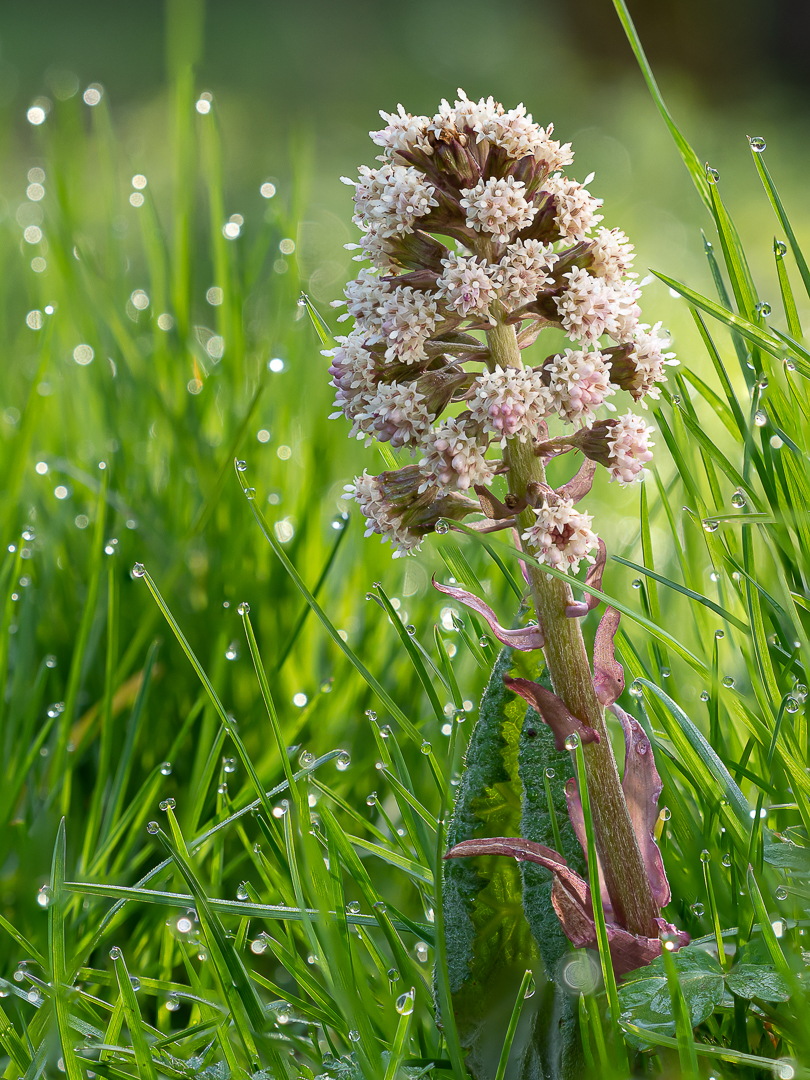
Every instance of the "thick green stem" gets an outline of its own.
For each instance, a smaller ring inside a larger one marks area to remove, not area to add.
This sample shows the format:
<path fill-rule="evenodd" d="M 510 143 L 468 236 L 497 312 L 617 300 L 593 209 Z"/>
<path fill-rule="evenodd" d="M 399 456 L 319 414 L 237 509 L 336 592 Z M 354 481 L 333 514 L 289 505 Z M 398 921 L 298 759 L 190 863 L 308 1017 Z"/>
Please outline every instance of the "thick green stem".
<path fill-rule="evenodd" d="M 579 620 L 566 617 L 565 608 L 572 600 L 571 589 L 566 583 L 548 576 L 540 569 L 527 564 L 537 616 L 545 635 L 544 654 L 554 689 L 571 713 L 598 732 L 601 741 L 587 744 L 584 749 L 596 844 L 616 922 L 635 934 L 651 937 L 659 936 L 655 918 L 659 914 L 627 809 L 602 709 L 594 690 L 592 676 Z M 505 455 L 509 468 L 510 492 L 523 497 L 530 482 L 545 482 L 544 467 L 530 444 L 512 440 Z M 492 359 L 502 366 L 522 366 L 515 329 L 501 322 L 487 333 Z M 535 519 L 530 508 L 519 516 L 519 533 L 529 527 Z"/>

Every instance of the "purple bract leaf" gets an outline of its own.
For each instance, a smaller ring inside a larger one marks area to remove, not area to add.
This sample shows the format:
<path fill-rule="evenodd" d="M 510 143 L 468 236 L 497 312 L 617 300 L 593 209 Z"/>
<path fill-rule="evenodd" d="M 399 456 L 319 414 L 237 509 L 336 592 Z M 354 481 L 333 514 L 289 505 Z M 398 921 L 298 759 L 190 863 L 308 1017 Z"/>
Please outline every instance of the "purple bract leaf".
<path fill-rule="evenodd" d="M 519 560 L 519 564 L 522 574 L 527 586 L 531 587 L 531 582 L 529 577 L 527 565 L 523 560 Z M 513 529 L 513 538 L 515 543 L 515 547 L 519 550 L 521 550 L 520 535 L 518 529 Z"/>
<path fill-rule="evenodd" d="M 587 838 L 585 830 L 583 810 L 576 781 L 573 777 L 567 781 L 564 789 L 565 793 L 569 818 L 586 860 L 586 866 L 588 861 Z M 604 879 L 601 862 L 597 857 L 600 892 L 606 917 L 613 914 L 613 908 Z"/>
<path fill-rule="evenodd" d="M 539 684 L 523 678 L 511 678 L 507 676 L 503 678 L 506 687 L 524 698 L 539 714 L 543 720 L 552 729 L 556 748 L 561 751 L 565 749 L 565 741 L 572 734 L 577 734 L 583 743 L 600 742 L 600 737 L 597 731 L 585 724 L 570 712 L 560 698 Z"/>
<path fill-rule="evenodd" d="M 622 724 L 625 740 L 625 763 L 622 785 L 625 799 L 655 900 L 659 907 L 664 907 L 670 900 L 670 889 L 664 868 L 662 856 L 654 837 L 654 830 L 658 817 L 658 802 L 663 786 L 655 765 L 651 744 L 638 721 L 614 704 L 612 710 Z"/>
<path fill-rule="evenodd" d="M 619 624 L 620 614 L 615 608 L 608 607 L 599 623 L 594 642 L 593 665 L 594 672 L 593 679 L 596 696 L 602 705 L 609 706 L 613 704 L 624 689 L 624 672 L 622 666 L 616 661 L 614 653 L 614 637 Z"/>
<path fill-rule="evenodd" d="M 499 500 L 483 485 L 475 483 L 474 488 L 483 512 L 488 519 L 499 520 L 513 519 L 515 514 L 514 510 L 507 507 L 504 503 Z"/>
<path fill-rule="evenodd" d="M 588 569 L 585 579 L 585 585 L 602 591 L 602 576 L 606 564 L 607 552 L 606 545 L 600 536 L 598 540 L 598 553 L 595 561 Z M 566 606 L 565 615 L 570 618 L 584 617 L 591 610 L 597 607 L 600 602 L 598 598 L 587 592 L 583 601 L 576 601 Z"/>
<path fill-rule="evenodd" d="M 578 471 L 568 482 L 556 490 L 558 495 L 572 499 L 575 504 L 590 492 L 597 467 L 595 462 L 585 459 Z"/>
<path fill-rule="evenodd" d="M 507 630 L 500 625 L 494 612 L 484 601 L 463 589 L 440 584 L 433 578 L 433 585 L 439 591 L 463 604 L 483 617 L 498 640 L 504 644 L 522 651 L 530 651 L 542 648 L 544 643 L 542 628 L 537 624 L 517 629 Z"/>

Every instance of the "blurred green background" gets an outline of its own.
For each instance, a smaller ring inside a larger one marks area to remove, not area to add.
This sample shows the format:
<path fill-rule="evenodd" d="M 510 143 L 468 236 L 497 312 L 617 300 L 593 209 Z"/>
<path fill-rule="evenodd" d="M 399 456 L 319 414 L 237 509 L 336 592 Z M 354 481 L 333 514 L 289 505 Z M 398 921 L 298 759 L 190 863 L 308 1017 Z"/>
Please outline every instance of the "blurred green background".
<path fill-rule="evenodd" d="M 375 157 L 367 132 L 378 125 L 378 108 L 430 113 L 458 88 L 526 107 L 575 149 L 574 177 L 597 173 L 591 189 L 605 200 L 605 224 L 624 228 L 638 248 L 637 271 L 653 267 L 714 295 L 699 229 L 710 222 L 642 81 L 608 0 L 563 4 L 517 2 L 316 3 L 174 0 L 170 5 L 6 0 L 0 9 L 0 468 L 0 521 L 6 546 L 34 527 L 27 565 L 6 559 L 8 599 L 0 644 L 10 658 L 3 768 L 8 790 L 0 835 L 2 910 L 21 927 L 43 927 L 32 884 L 45 882 L 59 809 L 68 808 L 68 846 L 76 877 L 92 867 L 92 844 L 75 864 L 93 802 L 116 767 L 127 730 L 133 741 L 123 782 L 134 807 L 131 834 L 106 870 L 127 881 L 157 858 L 142 827 L 160 797 L 177 793 L 180 818 L 192 813 L 186 787 L 203 803 L 183 824 L 193 829 L 222 808 L 215 782 L 228 782 L 237 805 L 249 790 L 211 758 L 217 726 L 212 710 L 191 714 L 200 688 L 142 585 L 128 575 L 135 560 L 146 563 L 229 708 L 233 707 L 264 782 L 281 778 L 235 606 L 249 599 L 288 740 L 319 752 L 346 745 L 355 763 L 334 782 L 359 807 L 378 781 L 363 710 L 376 706 L 372 695 L 310 617 L 285 666 L 276 672 L 304 605 L 256 529 L 230 470 L 234 449 L 244 458 L 262 506 L 307 583 L 314 585 L 332 550 L 343 485 L 358 472 L 386 467 L 378 451 L 347 440 L 344 422 L 325 420 L 332 401 L 321 346 L 296 299 L 304 288 L 335 330 L 329 304 L 356 267 L 342 245 L 353 238 L 350 195 L 339 179 Z M 808 234 L 807 9 L 801 4 L 668 2 L 631 7 L 672 111 L 701 157 L 720 171 L 722 194 L 738 226 L 763 298 L 777 299 L 770 218 L 745 136 L 765 136 L 769 163 L 800 239 Z M 379 579 L 428 649 L 436 619 L 450 632 L 453 621 L 428 583 L 431 572 L 446 573 L 438 542 L 417 559 L 395 562 L 354 516 L 323 592 L 324 607 L 359 655 L 430 739 L 441 743 L 440 730 L 382 610 L 362 598 Z M 638 560 L 638 492 L 600 484 L 587 506 L 612 551 Z M 680 359 L 705 375 L 706 363 L 686 305 L 656 281 L 645 290 L 644 317 L 671 328 Z M 106 620 L 109 581 L 119 590 L 113 686 L 126 686 L 106 751 L 97 740 L 108 644 Z M 136 677 L 155 635 L 161 636 L 160 680 L 136 729 L 125 727 Z M 703 647 L 701 629 L 680 597 L 664 593 L 664 619 L 690 648 Z M 507 621 L 515 600 L 480 550 L 467 544 L 464 551 Z M 476 703 L 486 673 L 457 638 L 453 646 L 464 699 Z M 119 541 L 112 557 L 93 547 L 102 456 L 112 492 L 97 539 Z M 696 709 L 700 683 L 672 662 L 679 700 Z M 653 508 L 657 567 L 668 573 L 672 545 Z M 44 726 L 48 702 L 68 702 L 29 762 L 28 744 Z M 212 869 L 211 890 L 231 895 L 243 866 Z M 710 568 L 698 528 L 687 547 L 708 588 Z M 153 774 L 189 715 L 170 778 Z M 615 595 L 631 596 L 630 573 L 611 565 L 606 582 Z M 25 198 L 32 168 L 44 171 L 44 199 Z M 89 367 L 73 363 L 79 343 L 90 343 L 97 354 Z M 730 637 L 723 669 L 745 679 Z M 40 331 L 26 325 L 26 314 L 55 307 Z M 81 97 L 91 83 L 104 88 L 100 104 L 90 108 Z M 221 359 L 204 347 L 213 333 L 226 341 Z M 221 230 L 234 214 L 244 219 L 232 241 Z M 25 120 L 32 105 L 49 114 L 38 127 Z M 209 115 L 193 108 L 203 92 L 214 98 Z M 33 222 L 45 238 L 30 244 L 23 233 Z M 222 305 L 206 300 L 211 286 L 225 290 Z M 659 466 L 666 479 L 673 469 L 660 445 Z M 409 747 L 413 767 L 427 773 L 417 748 Z M 132 305 L 138 289 L 150 297 L 147 309 Z M 170 333 L 156 322 L 166 312 L 176 320 Z M 259 191 L 268 181 L 277 189 L 269 201 Z"/>

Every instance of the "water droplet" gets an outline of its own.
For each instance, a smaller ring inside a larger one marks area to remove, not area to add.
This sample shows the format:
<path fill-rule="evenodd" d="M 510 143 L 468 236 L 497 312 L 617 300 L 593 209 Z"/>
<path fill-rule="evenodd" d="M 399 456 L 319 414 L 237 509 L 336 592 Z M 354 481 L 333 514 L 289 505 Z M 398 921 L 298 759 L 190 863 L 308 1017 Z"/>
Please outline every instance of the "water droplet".
<path fill-rule="evenodd" d="M 236 896 L 238 900 L 243 901 L 249 900 L 249 895 L 244 883 L 241 883 L 238 887 L 236 892 Z"/>
<path fill-rule="evenodd" d="M 760 409 L 755 412 L 754 417 L 754 424 L 758 427 L 762 427 L 766 425 L 768 421 L 768 417 L 765 410 Z"/>
<path fill-rule="evenodd" d="M 239 655 L 238 642 L 234 640 L 228 646 L 224 654 L 227 660 L 232 661 L 236 660 Z"/>
<path fill-rule="evenodd" d="M 50 887 L 46 885 L 41 887 L 37 895 L 37 902 L 41 907 L 46 908 L 53 902 L 53 893 Z"/>
<path fill-rule="evenodd" d="M 142 563 L 136 562 L 132 568 L 131 572 L 132 578 L 140 578 L 144 576 L 145 572 L 145 568 Z"/>
<path fill-rule="evenodd" d="M 242 459 L 238 459 L 236 462 L 236 468 L 238 472 L 245 472 L 248 466 L 246 461 Z"/>
<path fill-rule="evenodd" d="M 702 917 L 705 912 L 705 908 L 704 904 L 700 902 L 695 902 L 697 903 L 692 904 L 690 908 L 691 912 L 698 918 Z"/>
<path fill-rule="evenodd" d="M 490 641 L 487 637 L 483 636 L 478 639 L 478 644 L 481 649 L 488 649 L 490 646 Z"/>
<path fill-rule="evenodd" d="M 171 775 L 172 771 L 172 763 L 168 761 L 165 761 L 160 765 L 159 770 L 162 775 L 167 776 Z"/>
<path fill-rule="evenodd" d="M 383 901 L 378 901 L 373 904 L 373 907 L 379 914 L 384 915 L 387 911 L 387 907 Z"/>
<path fill-rule="evenodd" d="M 415 943 L 414 950 L 417 960 L 423 963 L 427 961 L 429 952 L 427 944 L 422 941 Z"/>
<path fill-rule="evenodd" d="M 257 842 L 255 842 L 253 847 L 253 851 L 255 855 L 259 856 L 261 853 L 261 845 Z"/>
<path fill-rule="evenodd" d="M 361 904 L 357 901 L 350 901 L 346 906 L 346 912 L 349 914 L 359 914 L 361 909 Z"/>
<path fill-rule="evenodd" d="M 700 854 L 700 859 L 703 864 L 708 863 L 711 859 L 711 854 L 709 850 L 704 848 Z"/>
<path fill-rule="evenodd" d="M 206 951 L 200 950 L 197 957 L 200 962 L 205 962 L 208 958 Z"/>
<path fill-rule="evenodd" d="M 719 526 L 719 522 L 716 520 L 708 518 L 702 520 L 702 525 L 705 531 L 712 533 L 718 530 Z"/>
<path fill-rule="evenodd" d="M 303 751 L 299 757 L 299 763 L 302 768 L 307 768 L 312 765 L 315 760 L 315 758 L 313 754 L 307 751 Z"/>
<path fill-rule="evenodd" d="M 708 702 L 710 697 L 709 692 L 705 690 L 700 693 L 700 700 L 703 702 Z"/>
<path fill-rule="evenodd" d="M 377 713 L 373 710 L 370 709 L 365 712 L 366 717 L 372 722 L 377 720 Z"/>
<path fill-rule="evenodd" d="M 632 697 L 639 698 L 643 695 L 643 688 L 641 684 L 638 680 L 633 680 L 633 681 L 628 689 L 628 692 Z"/>
<path fill-rule="evenodd" d="M 401 977 L 399 972 L 396 969 L 392 968 L 387 970 L 387 976 L 390 982 L 395 982 L 399 981 Z"/>
<path fill-rule="evenodd" d="M 114 961 L 121 958 L 122 955 L 121 950 L 117 945 L 111 948 L 109 955 L 111 959 Z"/>
<path fill-rule="evenodd" d="M 706 164 L 706 173 L 707 179 L 710 184 L 716 184 L 719 180 L 720 176 L 718 171 Z"/>
<path fill-rule="evenodd" d="M 441 519 L 436 522 L 435 528 L 435 532 L 438 534 L 443 535 L 448 533 L 450 529 L 449 523 Z"/>
<path fill-rule="evenodd" d="M 662 678 L 669 678 L 671 675 L 671 669 L 667 667 L 663 667 L 661 670 L 661 674 Z"/>
<path fill-rule="evenodd" d="M 768 317 L 771 313 L 771 305 L 767 302 L 760 302 L 755 307 L 756 313 L 764 317 Z M 767 386 L 767 377 L 763 377 L 765 386 Z M 760 381 L 760 385 L 762 385 L 762 378 Z"/>
<path fill-rule="evenodd" d="M 724 630 L 718 629 L 714 633 L 715 640 L 720 640 L 724 638 L 725 634 Z"/>
<path fill-rule="evenodd" d="M 778 257 L 782 258 L 786 255 L 787 251 L 787 245 L 782 241 L 776 240 L 774 244 L 774 252 Z"/>
<path fill-rule="evenodd" d="M 642 580 L 637 578 L 632 581 L 632 588 L 637 590 L 642 588 L 643 583 Z"/>
<path fill-rule="evenodd" d="M 137 976 L 131 975 L 130 978 L 130 982 L 132 989 L 136 992 L 141 989 L 141 981 Z"/>
<path fill-rule="evenodd" d="M 732 689 L 735 685 L 735 681 L 733 677 L 729 676 L 724 676 L 722 679 L 722 685 L 726 688 Z"/>
<path fill-rule="evenodd" d="M 788 696 L 785 701 L 785 711 L 788 713 L 793 714 L 797 712 L 800 706 L 798 701 L 793 696 Z"/>
<path fill-rule="evenodd" d="M 346 771 L 349 767 L 351 763 L 351 758 L 348 752 L 344 751 L 336 758 L 336 768 L 340 771 Z"/>
<path fill-rule="evenodd" d="M 413 637 L 416 633 L 416 627 L 412 624 L 408 624 L 405 628 L 408 635 Z"/>
<path fill-rule="evenodd" d="M 244 489 L 244 493 L 246 497 L 250 501 L 255 500 L 256 496 L 256 491 L 255 487 L 248 487 Z"/>
<path fill-rule="evenodd" d="M 54 669 L 57 665 L 57 658 L 52 654 L 48 654 L 45 659 L 45 663 L 46 667 L 50 669 Z"/>
<path fill-rule="evenodd" d="M 679 406 L 681 402 L 681 398 L 677 395 L 673 395 L 672 401 L 675 406 Z"/>
<path fill-rule="evenodd" d="M 783 886 L 779 886 L 775 891 L 775 896 L 777 900 L 782 901 L 786 900 L 788 898 L 788 894 L 787 889 Z"/>
<path fill-rule="evenodd" d="M 159 803 L 159 809 L 165 812 L 169 810 L 174 810 L 176 806 L 176 802 L 174 798 L 167 798 Z"/>
<path fill-rule="evenodd" d="M 736 509 L 740 509 L 746 506 L 746 499 L 744 494 L 739 488 L 731 495 L 731 505 Z"/>
<path fill-rule="evenodd" d="M 549 779 L 554 779 L 556 775 L 555 769 L 551 767 L 547 767 L 545 770 L 545 776 Z"/>
<path fill-rule="evenodd" d="M 727 868 L 732 865 L 732 857 L 730 853 L 725 853 L 721 860 L 723 866 Z"/>
<path fill-rule="evenodd" d="M 249 604 L 245 600 L 238 605 L 237 609 L 237 613 L 241 616 L 245 616 L 249 614 L 250 608 Z"/>
<path fill-rule="evenodd" d="M 360 1035 L 359 1031 L 355 1030 L 350 1030 L 348 1033 L 349 1040 L 353 1042 L 358 1042 L 360 1039 Z"/>
<path fill-rule="evenodd" d="M 267 947 L 266 941 L 261 935 L 251 943 L 251 952 L 256 955 L 261 955 L 266 951 Z"/>
<path fill-rule="evenodd" d="M 158 833 L 160 827 L 158 821 L 151 821 L 147 823 L 146 829 L 148 833 L 153 835 Z"/>
<path fill-rule="evenodd" d="M 41 996 L 39 991 L 37 988 L 33 988 L 28 992 L 27 997 L 28 1001 L 33 1004 L 39 1004 L 41 1000 Z"/>
<path fill-rule="evenodd" d="M 793 689 L 793 693 L 798 701 L 803 702 L 806 700 L 808 693 L 808 689 L 806 685 L 797 682 Z"/>
<path fill-rule="evenodd" d="M 180 1008 L 180 1002 L 175 995 L 170 994 L 165 1004 L 167 1010 L 171 1012 L 177 1012 Z"/>
<path fill-rule="evenodd" d="M 221 795 L 226 795 L 228 791 L 228 786 L 226 782 L 223 782 L 217 785 L 217 793 Z"/>
<path fill-rule="evenodd" d="M 757 153 L 762 153 L 766 148 L 766 142 L 764 138 L 760 137 L 749 137 L 749 142 L 751 149 Z"/>
<path fill-rule="evenodd" d="M 431 743 L 425 739 L 421 744 L 420 749 L 422 754 L 427 756 L 431 753 L 432 747 Z"/>
<path fill-rule="evenodd" d="M 666 806 L 661 808 L 659 814 L 659 818 L 663 821 L 668 821 L 671 817 L 671 813 L 670 809 Z"/>
<path fill-rule="evenodd" d="M 396 1011 L 401 1015 L 409 1015 L 413 1012 L 414 1004 L 414 991 L 412 990 L 407 993 L 403 994 L 397 998 L 395 1005 Z"/>
<path fill-rule="evenodd" d="M 572 733 L 566 738 L 564 743 L 565 749 L 571 752 L 576 750 L 580 743 L 579 737 L 576 733 Z"/>

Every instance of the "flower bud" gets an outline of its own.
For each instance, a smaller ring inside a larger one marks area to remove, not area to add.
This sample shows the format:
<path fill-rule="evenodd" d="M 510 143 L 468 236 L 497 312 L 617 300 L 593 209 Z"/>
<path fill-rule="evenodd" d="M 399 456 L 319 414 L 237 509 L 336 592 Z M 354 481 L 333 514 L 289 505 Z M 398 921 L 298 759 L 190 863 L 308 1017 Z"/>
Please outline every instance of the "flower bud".
<path fill-rule="evenodd" d="M 586 457 L 603 465 L 611 471 L 610 480 L 618 482 L 622 486 L 644 478 L 644 465 L 654 457 L 648 448 L 654 444 L 649 441 L 649 435 L 655 430 L 642 419 L 628 411 L 623 417 L 598 421 L 571 438 L 570 444 L 579 448 Z"/>

